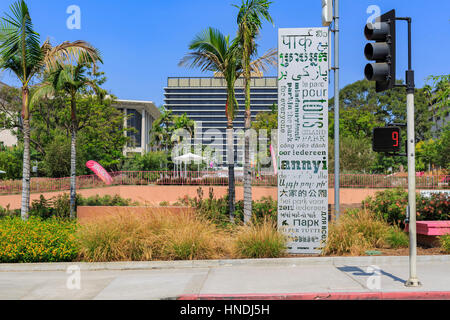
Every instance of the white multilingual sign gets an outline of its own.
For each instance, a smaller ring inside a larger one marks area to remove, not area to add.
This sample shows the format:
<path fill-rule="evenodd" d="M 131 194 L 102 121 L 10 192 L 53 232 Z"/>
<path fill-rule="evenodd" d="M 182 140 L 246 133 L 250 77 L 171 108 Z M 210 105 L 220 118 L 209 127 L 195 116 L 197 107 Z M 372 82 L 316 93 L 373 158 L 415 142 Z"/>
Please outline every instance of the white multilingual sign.
<path fill-rule="evenodd" d="M 293 253 L 320 253 L 328 234 L 328 70 L 328 28 L 290 28 L 279 29 L 278 48 L 278 207 L 278 227 L 288 238 L 288 252 Z"/>
<path fill-rule="evenodd" d="M 421 190 L 420 193 L 423 197 L 427 197 L 427 198 L 431 197 L 432 194 L 446 194 L 450 196 L 450 190 Z"/>

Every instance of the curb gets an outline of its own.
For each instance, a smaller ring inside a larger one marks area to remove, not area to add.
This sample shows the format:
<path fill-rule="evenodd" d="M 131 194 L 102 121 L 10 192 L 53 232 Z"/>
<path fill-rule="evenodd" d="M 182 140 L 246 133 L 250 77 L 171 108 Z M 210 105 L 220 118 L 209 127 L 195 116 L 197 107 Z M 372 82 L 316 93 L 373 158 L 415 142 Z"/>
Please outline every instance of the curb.
<path fill-rule="evenodd" d="M 74 265 L 79 266 L 81 271 L 122 270 L 141 270 L 164 269 L 205 268 L 231 267 L 248 266 L 260 267 L 275 266 L 290 266 L 292 267 L 304 265 L 330 265 L 334 266 L 357 265 L 367 266 L 371 265 L 394 264 L 405 264 L 409 263 L 409 256 L 365 256 L 363 257 L 315 257 L 293 258 L 259 259 L 240 259 L 218 260 L 167 261 L 129 262 L 93 262 L 95 263 L 81 262 L 47 263 L 30 263 L 0 264 L 0 272 L 16 272 L 39 271 L 66 271 L 68 267 Z M 450 255 L 431 255 L 429 256 L 417 256 L 417 263 L 431 263 L 435 262 L 450 263 Z"/>
<path fill-rule="evenodd" d="M 430 291 L 428 292 L 352 292 L 348 293 L 342 292 L 310 293 L 275 294 L 246 294 L 224 295 L 183 295 L 178 297 L 177 300 L 450 300 L 450 291 Z"/>

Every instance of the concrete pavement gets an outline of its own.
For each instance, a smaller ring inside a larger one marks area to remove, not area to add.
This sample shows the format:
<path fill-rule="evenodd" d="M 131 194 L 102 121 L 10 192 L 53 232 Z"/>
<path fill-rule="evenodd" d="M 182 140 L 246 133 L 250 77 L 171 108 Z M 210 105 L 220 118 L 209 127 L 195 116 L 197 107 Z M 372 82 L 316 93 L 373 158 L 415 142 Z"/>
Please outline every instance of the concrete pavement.
<path fill-rule="evenodd" d="M 363 298 L 372 299 L 386 298 L 390 299 L 429 298 L 450 299 L 450 256 L 418 256 L 418 276 L 423 285 L 417 288 L 408 288 L 403 285 L 409 276 L 408 257 L 396 257 L 392 256 L 300 258 L 241 260 L 153 262 L 85 263 L 23 264 L 0 264 L 0 299 L 100 299 L 104 300 L 115 299 L 249 299 L 253 298 L 270 299 L 312 299 L 316 298 L 357 299 Z"/>

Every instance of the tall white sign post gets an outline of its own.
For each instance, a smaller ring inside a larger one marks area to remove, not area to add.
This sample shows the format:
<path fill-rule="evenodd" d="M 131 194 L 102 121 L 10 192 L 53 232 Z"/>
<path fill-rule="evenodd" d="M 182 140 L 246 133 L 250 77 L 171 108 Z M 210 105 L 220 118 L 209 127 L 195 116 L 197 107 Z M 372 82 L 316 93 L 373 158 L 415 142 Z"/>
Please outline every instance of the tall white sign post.
<path fill-rule="evenodd" d="M 288 252 L 308 254 L 320 253 L 328 234 L 328 57 L 328 28 L 288 28 L 279 30 L 278 49 L 279 58 L 278 65 L 278 222 L 279 229 L 288 236 Z"/>

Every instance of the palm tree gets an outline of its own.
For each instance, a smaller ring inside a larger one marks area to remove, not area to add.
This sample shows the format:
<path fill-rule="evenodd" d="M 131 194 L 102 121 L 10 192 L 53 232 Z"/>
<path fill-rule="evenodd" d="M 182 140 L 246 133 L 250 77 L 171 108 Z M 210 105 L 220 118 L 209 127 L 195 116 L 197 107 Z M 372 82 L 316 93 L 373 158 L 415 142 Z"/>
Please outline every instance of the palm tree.
<path fill-rule="evenodd" d="M 238 104 L 235 95 L 234 89 L 236 80 L 240 74 L 241 65 L 240 61 L 241 55 L 236 42 L 230 42 L 229 36 L 225 36 L 218 30 L 210 27 L 199 34 L 193 39 L 189 45 L 189 49 L 193 51 L 188 54 L 180 61 L 179 65 L 183 66 L 189 63 L 189 67 L 193 68 L 196 67 L 200 68 L 203 72 L 208 71 L 219 72 L 223 75 L 226 82 L 227 90 L 227 99 L 225 109 L 227 120 L 227 147 L 228 151 L 227 156 L 229 176 L 229 188 L 228 192 L 230 221 L 234 220 L 235 185 L 234 172 L 234 150 L 233 127 L 233 121 L 235 117 L 235 113 L 238 109 Z"/>
<path fill-rule="evenodd" d="M 229 36 L 224 36 L 219 30 L 209 27 L 194 38 L 189 45 L 190 52 L 180 61 L 179 65 L 184 66 L 186 65 L 191 68 L 200 68 L 203 72 L 208 71 L 217 72 L 224 77 L 226 83 L 227 97 L 225 109 L 225 113 L 227 118 L 227 156 L 229 175 L 229 188 L 228 192 L 229 198 L 229 207 L 230 221 L 234 220 L 235 185 L 234 176 L 234 153 L 233 122 L 239 106 L 235 96 L 235 82 L 242 73 L 242 53 L 236 39 L 230 42 Z M 270 51 L 254 61 L 250 65 L 251 71 L 257 71 L 264 70 L 266 64 L 274 64 L 276 51 Z"/>
<path fill-rule="evenodd" d="M 154 145 L 158 149 L 167 151 L 169 148 L 170 140 L 173 129 L 173 123 L 174 117 L 171 110 L 169 110 L 164 107 L 162 107 L 160 111 L 161 113 L 160 117 L 153 122 L 152 128 L 150 132 L 151 136 L 151 144 Z"/>
<path fill-rule="evenodd" d="M 89 60 L 93 61 L 92 56 L 96 51 L 89 44 L 83 41 L 65 42 L 55 47 L 53 47 L 47 39 L 41 46 L 39 34 L 34 31 L 29 11 L 27 6 L 24 0 L 20 0 L 10 6 L 12 14 L 8 14 L 0 20 L 0 70 L 7 70 L 14 74 L 20 81 L 22 85 L 22 127 L 24 140 L 23 172 L 21 218 L 25 220 L 28 218 L 28 214 L 30 202 L 30 119 L 29 96 L 29 85 L 36 75 L 46 70 L 50 70 L 54 69 L 61 64 L 79 59 L 87 61 Z"/>
<path fill-rule="evenodd" d="M 244 144 L 244 218 L 245 224 L 251 220 L 252 206 L 251 173 L 250 164 L 249 145 L 250 141 L 249 130 L 251 126 L 250 93 L 250 82 L 251 78 L 250 61 L 252 55 L 256 54 L 256 46 L 255 39 L 258 34 L 262 26 L 262 18 L 272 23 L 272 19 L 269 13 L 269 5 L 272 3 L 265 0 L 243 0 L 240 7 L 235 5 L 239 10 L 237 19 L 238 29 L 238 34 L 237 38 L 242 49 L 242 58 L 244 71 L 245 93 L 245 118 L 244 131 L 245 135 Z"/>
<path fill-rule="evenodd" d="M 76 147 L 77 133 L 79 129 L 79 123 L 77 119 L 77 113 L 76 104 L 78 94 L 85 92 L 90 87 L 102 100 L 104 95 L 104 90 L 100 89 L 96 82 L 86 75 L 87 69 L 95 61 L 87 62 L 80 61 L 75 65 L 68 64 L 66 65 L 61 65 L 54 71 L 49 74 L 45 82 L 40 85 L 30 101 L 32 107 L 41 97 L 50 97 L 55 96 L 57 92 L 62 92 L 69 97 L 70 101 L 71 119 L 70 125 L 71 137 L 71 168 L 70 191 L 70 219 L 75 218 L 76 184 Z M 100 54 L 95 50 L 91 56 L 101 62 Z"/>

